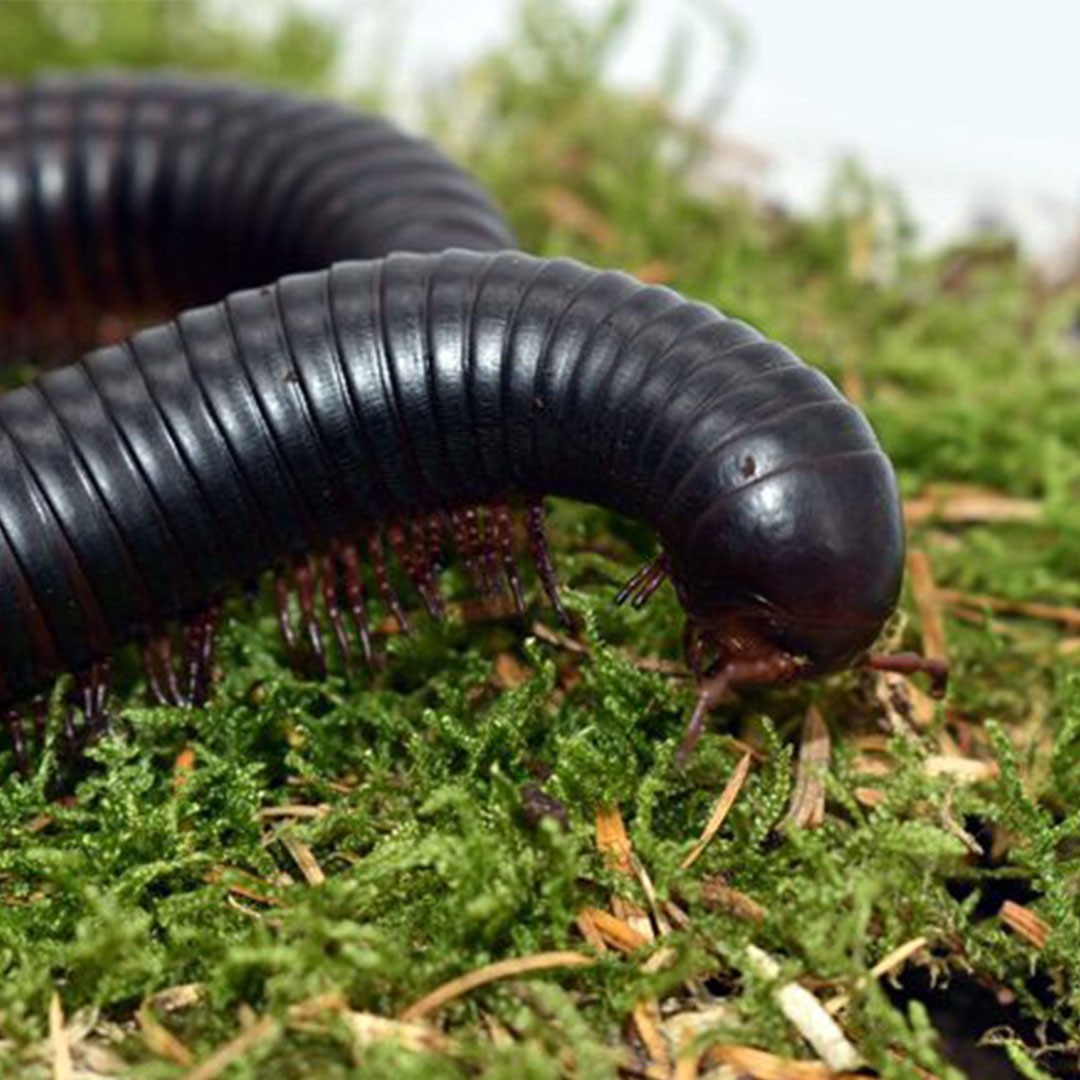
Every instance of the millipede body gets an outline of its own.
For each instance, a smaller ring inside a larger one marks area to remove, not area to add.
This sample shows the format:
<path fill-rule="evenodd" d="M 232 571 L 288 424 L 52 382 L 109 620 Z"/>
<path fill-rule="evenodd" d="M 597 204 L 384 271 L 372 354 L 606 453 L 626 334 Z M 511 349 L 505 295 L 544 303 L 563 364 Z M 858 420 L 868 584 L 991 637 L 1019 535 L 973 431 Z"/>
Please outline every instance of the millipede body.
<path fill-rule="evenodd" d="M 539 507 L 546 494 L 586 500 L 646 521 L 658 535 L 662 555 L 624 590 L 638 603 L 669 577 L 687 613 L 687 659 L 706 679 L 699 713 L 731 684 L 775 681 L 849 665 L 866 651 L 896 603 L 903 565 L 903 525 L 893 472 L 864 417 L 822 375 L 742 322 L 620 273 L 524 254 L 481 188 L 429 145 L 344 108 L 259 90 L 165 76 L 60 78 L 0 91 L 0 345 L 10 355 L 43 357 L 101 340 L 110 342 L 0 397 L 0 704 L 24 701 L 64 671 L 77 674 L 88 719 L 101 718 L 105 663 L 121 643 L 142 641 L 151 690 L 163 700 L 198 700 L 206 691 L 215 610 L 223 595 L 276 569 L 286 638 L 296 637 L 286 608 L 292 594 L 312 649 L 321 656 L 323 626 L 347 649 L 355 637 L 369 654 L 368 603 L 381 601 L 404 620 L 386 565 L 394 555 L 431 611 L 440 610 L 435 564 L 448 535 L 482 585 L 503 584 L 521 601 L 514 553 L 517 506 L 546 588 L 556 597 Z M 176 315 L 172 320 L 114 340 L 110 321 Z M 171 654 L 171 625 L 183 624 L 188 671 L 177 674 Z"/>

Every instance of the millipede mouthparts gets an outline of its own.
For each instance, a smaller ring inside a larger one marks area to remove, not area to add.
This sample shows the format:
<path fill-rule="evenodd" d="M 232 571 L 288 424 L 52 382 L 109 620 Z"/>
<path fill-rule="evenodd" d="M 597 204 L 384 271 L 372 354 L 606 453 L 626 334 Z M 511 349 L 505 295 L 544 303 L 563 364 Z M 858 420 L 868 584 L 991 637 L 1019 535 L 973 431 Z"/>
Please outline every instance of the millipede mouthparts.
<path fill-rule="evenodd" d="M 213 644 L 223 596 L 272 572 L 285 644 L 324 671 L 330 650 L 372 661 L 372 605 L 409 625 L 390 567 L 393 561 L 432 616 L 443 611 L 437 576 L 444 549 L 453 546 L 479 592 L 503 592 L 524 608 L 518 557 L 528 549 L 548 598 L 562 612 L 542 518 L 545 495 L 582 499 L 646 521 L 658 537 L 662 554 L 629 582 L 620 597 L 638 605 L 670 579 L 687 614 L 686 657 L 702 688 L 683 754 L 691 748 L 708 710 L 731 687 L 816 675 L 861 661 L 897 602 L 903 569 L 904 529 L 894 473 L 867 422 L 826 377 L 744 323 L 618 272 L 524 254 L 481 186 L 427 143 L 344 107 L 244 86 L 167 76 L 59 77 L 0 89 L 0 353 L 47 362 L 93 349 L 0 397 L 0 697 L 20 764 L 43 734 L 22 707 L 63 672 L 75 674 L 75 705 L 64 722 L 70 746 L 105 728 L 109 659 L 122 644 L 140 642 L 149 691 L 157 702 L 200 704 L 210 692 Z"/>

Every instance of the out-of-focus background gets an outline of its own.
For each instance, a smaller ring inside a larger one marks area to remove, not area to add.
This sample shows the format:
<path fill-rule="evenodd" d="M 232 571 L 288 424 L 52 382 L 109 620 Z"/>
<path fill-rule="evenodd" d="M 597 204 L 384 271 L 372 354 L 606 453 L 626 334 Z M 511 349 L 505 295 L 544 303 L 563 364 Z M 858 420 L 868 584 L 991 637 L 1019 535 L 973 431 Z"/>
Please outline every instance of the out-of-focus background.
<path fill-rule="evenodd" d="M 702 119 L 720 138 L 717 168 L 802 211 L 817 209 L 840 158 L 855 157 L 876 176 L 900 187 L 925 243 L 938 243 L 974 229 L 1015 233 L 1031 256 L 1051 262 L 1067 257 L 1080 239 L 1080 132 L 1076 112 L 1080 83 L 1074 45 L 1080 37 L 1080 7 L 1057 0 L 911 0 L 902 4 L 865 3 L 860 0 L 638 0 L 629 28 L 611 58 L 610 76 L 622 86 L 663 93 L 679 110 Z M 343 20 L 347 37 L 340 70 L 346 80 L 367 79 L 375 40 L 398 103 L 433 87 L 511 37 L 519 0 L 473 0 L 451 5 L 439 0 L 396 0 L 365 4 L 356 0 L 305 0 L 305 6 Z M 594 16 L 610 8 L 609 0 L 574 0 L 573 7 Z"/>
<path fill-rule="evenodd" d="M 655 97 L 682 116 L 699 121 L 716 142 L 702 163 L 710 178 L 742 185 L 799 213 L 821 210 L 843 161 L 857 160 L 867 175 L 900 191 L 919 244 L 925 249 L 976 232 L 1017 238 L 1026 254 L 1051 271 L 1074 263 L 1080 240 L 1080 137 L 1074 104 L 1080 100 L 1080 66 L 1075 61 L 1075 43 L 1080 37 L 1080 6 L 1057 0 L 911 0 L 899 5 L 853 0 L 660 0 L 570 0 L 532 6 L 554 35 L 568 11 L 621 23 L 596 80 Z M 235 0 L 3 0 L 0 75 L 17 76 L 51 62 L 62 67 L 125 54 L 139 67 L 162 63 L 225 70 L 378 98 L 379 106 L 422 127 L 432 97 L 462 100 L 447 87 L 520 36 L 522 0 L 274 0 L 257 6 Z"/>

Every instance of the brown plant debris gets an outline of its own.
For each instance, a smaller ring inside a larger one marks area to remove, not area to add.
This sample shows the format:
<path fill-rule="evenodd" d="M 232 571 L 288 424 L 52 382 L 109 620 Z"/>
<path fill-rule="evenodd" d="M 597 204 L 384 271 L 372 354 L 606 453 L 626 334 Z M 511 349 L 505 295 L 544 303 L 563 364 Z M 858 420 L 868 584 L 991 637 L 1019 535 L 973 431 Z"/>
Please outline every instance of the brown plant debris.
<path fill-rule="evenodd" d="M 272 1041 L 280 1036 L 282 1029 L 278 1021 L 272 1017 L 266 1016 L 256 1021 L 235 1037 L 221 1046 L 200 1064 L 185 1075 L 183 1080 L 213 1080 L 222 1075 L 232 1064 L 243 1059 L 252 1049 L 261 1044 Z"/>
<path fill-rule="evenodd" d="M 278 837 L 297 865 L 306 882 L 311 886 L 319 886 L 325 883 L 326 877 L 311 848 L 297 836 L 287 827 L 278 832 Z"/>
<path fill-rule="evenodd" d="M 159 1021 L 148 1003 L 144 1002 L 136 1016 L 143 1042 L 151 1053 L 182 1067 L 190 1068 L 194 1062 L 193 1054 L 182 1041 Z"/>
<path fill-rule="evenodd" d="M 751 762 L 751 756 L 745 753 L 736 766 L 717 802 L 702 835 L 681 863 L 681 869 L 686 870 L 695 863 L 723 824 L 735 803 L 747 778 Z"/>
<path fill-rule="evenodd" d="M 825 819 L 826 791 L 826 780 L 831 754 L 831 743 L 828 729 L 821 713 L 812 705 L 807 711 L 804 722 L 793 791 L 788 812 L 783 822 L 785 828 L 805 829 L 821 827 Z"/>
<path fill-rule="evenodd" d="M 404 1010 L 398 1019 L 405 1022 L 418 1020 L 438 1010 L 451 1001 L 480 987 L 494 982 L 558 968 L 588 966 L 595 963 L 594 959 L 579 952 L 567 951 L 553 951 L 495 962 L 453 979 L 434 990 Z"/>
<path fill-rule="evenodd" d="M 589 930 L 582 929 L 583 936 L 590 941 L 599 936 L 605 945 L 625 953 L 633 952 L 649 944 L 652 939 L 625 920 L 601 909 L 593 908 L 585 908 L 577 915 L 577 924 L 581 929 L 584 922 Z"/>
<path fill-rule="evenodd" d="M 767 917 L 767 910 L 749 895 L 729 885 L 721 875 L 703 881 L 701 889 L 702 905 L 711 910 L 721 911 L 740 919 L 753 922 L 761 922 Z"/>
<path fill-rule="evenodd" d="M 1007 523 L 1031 523 L 1040 521 L 1043 515 L 1042 505 L 1036 500 L 1017 498 L 988 488 L 971 485 L 930 484 L 922 495 L 905 501 L 905 518 L 909 524 L 922 524 L 928 521 L 956 524 Z"/>
<path fill-rule="evenodd" d="M 49 1036 L 52 1054 L 53 1080 L 73 1080 L 73 1070 L 70 1045 L 65 1025 L 65 1019 L 59 995 L 55 991 L 50 999 L 49 1014 Z"/>
<path fill-rule="evenodd" d="M 971 593 L 954 589 L 940 588 L 937 595 L 945 605 L 971 609 L 983 609 L 1002 615 L 1017 615 L 1050 622 L 1056 622 L 1074 630 L 1080 630 L 1080 608 L 1035 602 L 1020 601 L 983 594 Z"/>
<path fill-rule="evenodd" d="M 909 559 L 909 565 L 912 593 L 920 618 L 923 652 L 930 659 L 948 662 L 948 650 L 941 601 L 934 577 L 930 556 L 924 550 L 912 550 Z"/>
<path fill-rule="evenodd" d="M 1037 949 L 1042 950 L 1047 944 L 1052 927 L 1031 910 L 1012 901 L 1004 901 L 998 915 L 1004 923 L 1018 935 L 1026 940 Z"/>
<path fill-rule="evenodd" d="M 706 1054 L 706 1061 L 713 1066 L 730 1066 L 738 1077 L 753 1080 L 866 1080 L 855 1072 L 838 1072 L 819 1062 L 798 1061 L 781 1057 L 749 1047 L 732 1045 L 712 1047 Z"/>
<path fill-rule="evenodd" d="M 928 945 L 929 941 L 926 937 L 919 936 L 904 943 L 892 951 L 870 969 L 868 975 L 857 983 L 855 989 L 860 990 L 870 982 L 901 968 L 907 961 Z M 840 994 L 828 1001 L 825 1005 L 827 1011 L 834 1015 L 844 1010 L 850 1002 L 850 994 Z"/>

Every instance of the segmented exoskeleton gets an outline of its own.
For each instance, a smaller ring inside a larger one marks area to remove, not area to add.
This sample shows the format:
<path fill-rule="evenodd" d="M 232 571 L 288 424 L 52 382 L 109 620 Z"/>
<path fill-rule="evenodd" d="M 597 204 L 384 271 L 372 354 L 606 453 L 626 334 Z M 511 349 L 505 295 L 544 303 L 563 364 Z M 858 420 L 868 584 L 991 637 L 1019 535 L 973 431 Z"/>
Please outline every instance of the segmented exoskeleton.
<path fill-rule="evenodd" d="M 450 537 L 482 589 L 507 588 L 522 605 L 515 546 L 526 536 L 548 594 L 559 605 L 543 532 L 541 499 L 549 493 L 587 500 L 645 520 L 659 536 L 662 554 L 622 594 L 640 603 L 669 576 L 687 613 L 687 659 L 706 679 L 693 729 L 727 686 L 822 673 L 860 658 L 896 604 L 904 559 L 901 511 L 892 470 L 864 417 L 819 373 L 739 321 L 622 274 L 519 253 L 503 220 L 476 183 L 427 145 L 348 109 L 259 90 L 166 77 L 108 77 L 58 79 L 0 91 L 0 338 L 7 353 L 40 357 L 116 336 L 116 318 L 126 323 L 200 303 L 168 323 L 137 331 L 0 397 L 0 702 L 16 703 L 46 687 L 59 672 L 76 672 L 89 730 L 103 723 L 106 663 L 119 644 L 141 640 L 151 691 L 162 701 L 200 701 L 208 691 L 215 611 L 228 591 L 276 569 L 285 639 L 297 646 L 290 592 L 312 653 L 322 662 L 324 628 L 347 654 L 353 640 L 370 656 L 369 592 L 406 624 L 387 566 L 393 554 L 432 613 L 441 609 L 436 565 Z M 186 661 L 177 668 L 169 625 L 184 623 Z M 22 726 L 10 725 L 21 756 Z"/>

